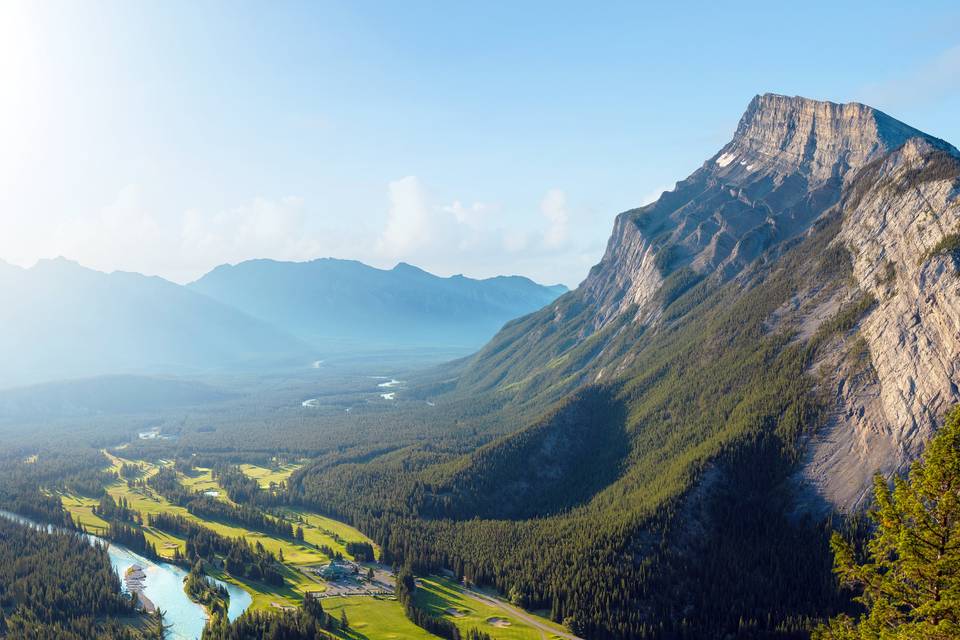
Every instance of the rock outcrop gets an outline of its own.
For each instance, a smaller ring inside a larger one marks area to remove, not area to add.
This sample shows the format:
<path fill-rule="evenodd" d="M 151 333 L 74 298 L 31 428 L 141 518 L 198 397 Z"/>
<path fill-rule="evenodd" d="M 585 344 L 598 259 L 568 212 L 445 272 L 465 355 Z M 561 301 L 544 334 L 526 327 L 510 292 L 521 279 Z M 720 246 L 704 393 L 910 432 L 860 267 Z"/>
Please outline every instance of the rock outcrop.
<path fill-rule="evenodd" d="M 958 150 L 863 104 L 839 104 L 768 94 L 753 98 L 731 141 L 701 167 L 652 204 L 618 215 L 604 256 L 578 288 L 549 309 L 511 324 L 476 357 L 462 380 L 485 380 L 488 388 L 533 389 L 537 394 L 554 382 L 558 395 L 584 381 L 607 381 L 629 369 L 642 345 L 628 346 L 661 327 L 674 292 L 704 279 L 716 287 L 739 276 L 746 285 L 760 262 L 775 266 L 777 257 L 814 228 L 816 220 L 843 217 L 834 247 L 844 246 L 851 257 L 851 278 L 808 283 L 768 320 L 769 332 L 796 331 L 796 340 L 807 341 L 846 305 L 867 295 L 877 299 L 856 327 L 841 337 L 811 369 L 830 408 L 826 426 L 810 439 L 800 477 L 820 507 L 850 509 L 860 504 L 874 473 L 900 470 L 919 453 L 947 407 L 958 401 L 960 338 L 960 285 L 952 254 L 934 251 L 949 234 L 960 231 Z"/>
<path fill-rule="evenodd" d="M 902 471 L 921 451 L 948 408 L 960 400 L 960 285 L 957 258 L 947 239 L 960 230 L 960 156 L 949 145 L 917 137 L 910 140 L 858 176 L 844 207 L 842 227 L 837 239 L 850 252 L 856 289 L 871 295 L 877 302 L 861 321 L 857 331 L 869 352 L 869 375 L 839 362 L 825 381 L 824 390 L 833 397 L 834 407 L 827 425 L 812 441 L 804 473 L 830 505 L 847 510 L 861 504 L 872 474 Z"/>
<path fill-rule="evenodd" d="M 767 249 L 806 231 L 814 219 L 838 202 L 844 186 L 862 167 L 916 137 L 940 146 L 945 144 L 868 106 L 856 103 L 841 104 L 770 94 L 755 97 L 741 119 L 733 139 L 703 166 L 656 202 L 618 216 L 604 257 L 579 288 L 585 301 L 596 306 L 595 328 L 600 328 L 623 313 L 633 311 L 638 322 L 649 322 L 657 317 L 658 292 L 666 277 L 684 267 L 702 275 L 717 273 L 723 280 L 735 275 Z"/>

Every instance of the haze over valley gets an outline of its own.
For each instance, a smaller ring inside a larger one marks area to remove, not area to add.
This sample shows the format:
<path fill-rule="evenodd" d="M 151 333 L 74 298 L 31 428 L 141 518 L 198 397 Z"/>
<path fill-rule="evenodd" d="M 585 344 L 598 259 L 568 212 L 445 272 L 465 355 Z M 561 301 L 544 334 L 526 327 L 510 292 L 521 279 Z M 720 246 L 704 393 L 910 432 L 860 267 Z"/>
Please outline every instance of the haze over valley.
<path fill-rule="evenodd" d="M 707 7 L 336 3 L 245 5 L 20 3 L 0 9 L 0 130 L 0 334 L 0 638 L 75 640 L 888 640 L 960 638 L 960 156 L 957 13 L 947 2 L 902 6 Z M 830 15 L 811 30 L 810 15 Z"/>

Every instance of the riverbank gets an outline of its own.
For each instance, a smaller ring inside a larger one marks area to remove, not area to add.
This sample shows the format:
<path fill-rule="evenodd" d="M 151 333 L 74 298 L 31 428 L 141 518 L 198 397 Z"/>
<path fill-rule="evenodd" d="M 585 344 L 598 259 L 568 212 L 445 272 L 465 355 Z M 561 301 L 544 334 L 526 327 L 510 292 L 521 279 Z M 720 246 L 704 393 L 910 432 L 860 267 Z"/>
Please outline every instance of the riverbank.
<path fill-rule="evenodd" d="M 142 569 L 144 576 L 141 580 L 142 588 L 136 596 L 147 611 L 147 605 L 164 610 L 166 623 L 170 625 L 168 640 L 198 640 L 209 618 L 205 608 L 189 599 L 184 589 L 183 581 L 187 574 L 186 570 L 165 562 L 154 562 L 120 545 L 89 534 L 85 534 L 92 544 L 103 544 L 106 548 L 114 571 L 120 576 L 126 576 L 128 570 L 136 565 Z M 252 604 L 252 597 L 244 590 L 234 585 L 217 580 L 218 584 L 225 586 L 230 594 L 229 619 L 234 620 Z M 50 525 L 41 524 L 12 512 L 0 510 L 0 516 L 43 531 L 68 530 Z"/>
<path fill-rule="evenodd" d="M 139 602 L 144 611 L 152 614 L 156 609 L 154 603 L 141 591 L 137 591 L 136 595 Z"/>

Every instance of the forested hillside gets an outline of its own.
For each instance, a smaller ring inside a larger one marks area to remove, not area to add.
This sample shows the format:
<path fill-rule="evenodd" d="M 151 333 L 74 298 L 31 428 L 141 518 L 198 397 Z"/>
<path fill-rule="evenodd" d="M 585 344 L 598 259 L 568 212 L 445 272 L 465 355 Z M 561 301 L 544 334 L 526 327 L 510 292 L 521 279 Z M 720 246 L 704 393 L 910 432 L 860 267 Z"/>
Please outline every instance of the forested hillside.
<path fill-rule="evenodd" d="M 895 393 L 880 393 L 862 428 L 885 434 L 896 411 L 910 411 L 915 452 L 937 423 L 958 388 L 938 363 L 956 357 L 951 340 L 953 289 L 930 287 L 950 265 L 949 235 L 959 222 L 960 161 L 954 148 L 862 105 L 837 105 L 779 96 L 759 96 L 749 107 L 732 142 L 660 201 L 619 216 L 606 255 L 581 287 L 541 311 L 509 324 L 476 356 L 448 373 L 456 378 L 450 400 L 465 396 L 494 398 L 491 425 L 506 417 L 516 431 L 462 455 L 437 440 L 387 455 L 311 465 L 291 478 L 291 498 L 340 514 L 370 533 L 393 555 L 423 570 L 447 567 L 469 580 L 492 585 L 534 607 L 544 607 L 586 637 L 804 637 L 812 620 L 846 606 L 831 575 L 827 539 L 835 508 L 866 489 L 849 468 L 895 470 L 911 449 L 883 458 L 859 458 L 858 447 L 818 463 L 819 440 L 851 411 L 848 391 L 868 383 L 889 390 L 902 383 L 887 362 L 889 336 L 868 327 L 896 326 L 917 300 L 929 296 L 916 317 L 927 327 L 936 355 L 914 351 L 912 368 L 929 367 L 939 400 L 919 414 L 897 402 Z M 867 221 L 883 215 L 891 228 L 920 214 L 926 222 L 890 238 L 868 238 Z M 914 249 L 880 252 L 870 248 L 899 238 Z M 532 414 L 555 401 L 561 404 L 538 419 Z"/>
<path fill-rule="evenodd" d="M 68 434 L 76 447 L 53 441 L 53 426 L 18 435 L 18 448 L 4 460 L 0 504 L 62 522 L 63 512 L 40 488 L 102 496 L 104 456 L 93 447 L 122 447 L 122 455 L 157 467 L 145 484 L 171 504 L 186 506 L 179 519 L 159 513 L 147 522 L 191 538 L 189 550 L 215 563 L 229 557 L 228 542 L 199 532 L 186 516 L 245 525 L 291 540 L 297 533 L 278 513 L 305 510 L 345 520 L 372 538 L 384 560 L 421 576 L 446 571 L 468 584 L 494 587 L 517 605 L 543 611 L 581 638 L 804 638 L 826 617 L 857 610 L 831 573 L 830 533 L 841 527 L 855 540 L 866 534 L 858 515 L 873 472 L 900 473 L 918 454 L 958 397 L 957 230 L 960 226 L 960 154 L 950 146 L 862 105 L 839 105 L 779 96 L 760 96 L 752 102 L 731 143 L 654 204 L 619 215 L 605 256 L 580 288 L 506 327 L 476 355 L 426 372 L 411 372 L 390 400 L 382 395 L 380 371 L 335 375 L 291 389 L 287 380 L 216 405 L 106 417 L 96 431 L 81 425 Z M 247 618 L 231 628 L 250 636 L 279 624 L 295 633 L 336 632 L 328 618 L 307 612 Z M 176 474 L 203 464 L 235 505 L 187 490 Z M 240 463 L 281 465 L 297 462 L 282 482 L 265 489 L 241 473 Z M 423 628 L 449 631 L 457 620 L 442 609 L 428 615 L 415 608 L 406 614 Z M 238 575 L 266 574 L 274 559 L 256 554 L 227 568 Z M 140 439 L 134 426 L 141 423 L 171 437 Z M 232 633 L 230 625 L 217 623 L 214 638 Z"/>
<path fill-rule="evenodd" d="M 96 637 L 105 640 L 133 640 L 141 635 L 111 619 L 121 616 L 133 617 L 134 611 L 132 599 L 120 593 L 120 581 L 111 566 L 105 548 L 91 545 L 84 537 L 74 533 L 48 533 L 0 517 L 0 636 L 13 639 L 30 638 L 56 638 L 60 640 L 85 640 Z"/>

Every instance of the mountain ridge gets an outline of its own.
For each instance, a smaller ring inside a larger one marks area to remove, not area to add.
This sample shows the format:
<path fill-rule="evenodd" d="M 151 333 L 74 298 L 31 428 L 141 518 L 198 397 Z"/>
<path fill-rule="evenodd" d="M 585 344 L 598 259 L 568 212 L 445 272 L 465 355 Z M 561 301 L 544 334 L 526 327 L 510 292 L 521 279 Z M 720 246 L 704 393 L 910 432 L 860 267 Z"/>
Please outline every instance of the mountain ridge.
<path fill-rule="evenodd" d="M 380 269 L 355 261 L 322 258 L 306 262 L 259 260 L 219 266 L 187 287 L 235 307 L 252 316 L 281 327 L 304 340 L 320 347 L 352 346 L 358 348 L 391 343 L 409 346 L 448 346 L 475 348 L 492 335 L 507 321 L 540 308 L 566 289 L 562 285 L 542 286 L 523 276 L 502 276 L 478 280 L 459 275 L 440 277 L 402 261 L 391 269 Z"/>
<path fill-rule="evenodd" d="M 749 110 L 768 105 L 774 114 L 747 113 L 740 134 L 654 203 L 617 215 L 606 254 L 580 287 L 531 315 L 510 322 L 475 355 L 439 371 L 425 392 L 446 393 L 451 401 L 479 397 L 492 408 L 488 423 L 517 425 L 476 450 L 404 475 L 386 461 L 355 468 L 306 469 L 296 482 L 320 504 L 336 503 L 338 484 L 371 486 L 370 496 L 399 495 L 393 504 L 338 503 L 358 521 L 376 523 L 380 511 L 399 515 L 384 548 L 432 568 L 449 568 L 469 579 L 528 594 L 534 604 L 575 620 L 585 637 L 738 637 L 747 628 L 752 637 L 801 637 L 814 618 L 841 611 L 846 601 L 832 578 L 828 531 L 864 508 L 873 473 L 901 474 L 922 451 L 950 406 L 960 402 L 960 155 L 953 146 L 864 107 L 771 96 L 754 102 Z M 596 434 L 612 443 L 603 456 L 564 457 L 602 411 L 591 407 L 590 396 L 618 409 Z M 521 453 L 593 481 L 567 487 L 565 477 L 511 463 Z M 753 129 L 783 157 L 762 157 Z"/>
<path fill-rule="evenodd" d="M 461 353 L 493 335 L 505 321 L 539 307 L 559 294 L 557 287 L 544 287 L 518 275 L 478 281 L 460 277 L 440 278 L 411 265 L 400 264 L 390 270 L 375 269 L 357 261 L 322 260 L 304 264 L 333 265 L 333 271 L 313 274 L 313 286 L 298 270 L 298 264 L 259 259 L 239 268 L 225 265 L 210 272 L 209 277 L 241 273 L 237 286 L 242 289 L 256 282 L 256 273 L 247 273 L 248 267 L 292 269 L 285 282 L 274 280 L 265 285 L 268 291 L 321 291 L 325 285 L 329 300 L 302 308 L 305 326 L 320 326 L 336 307 L 353 304 L 354 318 L 340 319 L 347 332 L 377 316 L 373 332 L 359 333 L 345 344 L 313 339 L 316 335 L 275 316 L 259 317 L 229 300 L 220 300 L 197 286 L 183 286 L 159 277 L 118 270 L 106 273 L 61 257 L 40 260 L 29 269 L 0 263 L 0 293 L 15 302 L 0 310 L 4 331 L 0 339 L 0 387 L 113 374 L 152 374 L 173 375 L 225 371 L 232 368 L 305 366 L 321 352 L 416 348 L 443 343 L 444 338 Z M 419 342 L 404 341 L 405 326 L 420 326 Z M 409 312 L 419 305 L 436 316 L 431 324 Z M 252 303 L 266 295 L 262 290 L 250 293 Z"/>
<path fill-rule="evenodd" d="M 552 319 L 546 311 L 526 320 L 530 335 L 559 335 L 576 317 L 591 316 L 563 340 L 566 349 L 618 324 L 653 326 L 658 322 L 666 305 L 706 278 L 725 283 L 763 254 L 805 233 L 817 218 L 839 203 L 844 184 L 860 169 L 915 136 L 950 154 L 959 153 L 950 144 L 899 122 L 877 110 L 855 103 L 845 105 L 763 93 L 752 99 L 731 140 L 689 176 L 652 203 L 617 215 L 604 256 L 579 287 L 557 301 Z M 764 160 L 762 148 L 783 146 L 788 160 Z M 481 361 L 487 349 L 500 359 L 508 357 L 497 338 L 476 356 Z M 791 146 L 798 130 L 818 144 L 803 144 L 799 156 Z M 833 162 L 815 150 L 831 148 Z M 477 376 L 468 371 L 465 377 L 476 382 Z M 525 333 L 521 328 L 510 327 L 515 334 Z M 764 145 L 754 141 L 762 133 Z M 858 129 L 868 123 L 865 135 Z M 515 375 L 506 379 L 519 382 Z"/>
<path fill-rule="evenodd" d="M 128 272 L 103 273 L 62 258 L 39 261 L 33 268 L 10 270 L 0 282 L 4 296 L 17 302 L 0 310 L 0 321 L 5 329 L 0 340 L 0 352 L 4 355 L 0 378 L 6 386 L 36 383 L 50 380 L 124 373 L 189 373 L 256 360 L 274 360 L 302 354 L 308 348 L 302 342 L 234 309 L 164 279 Z"/>

